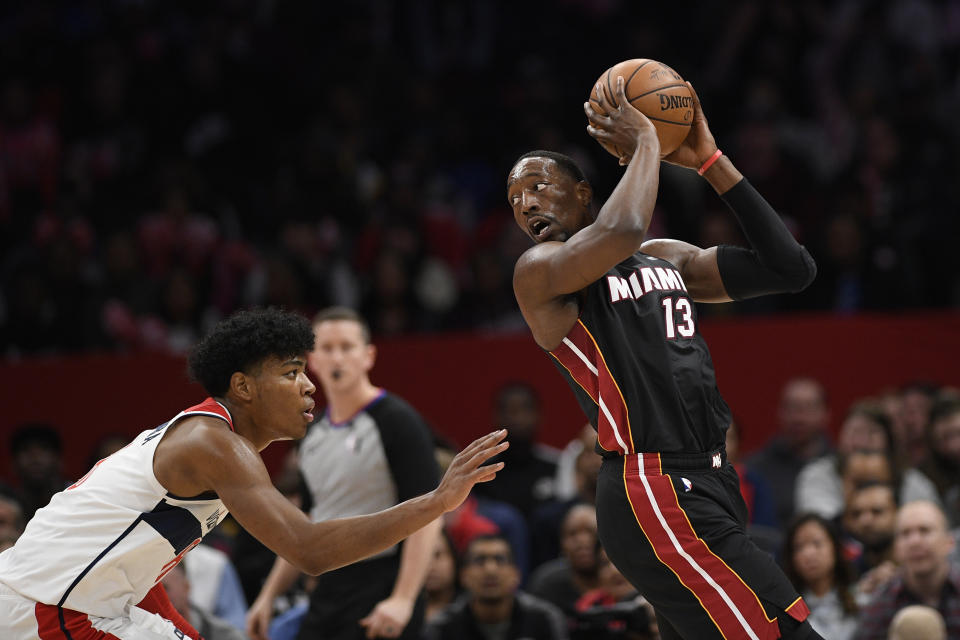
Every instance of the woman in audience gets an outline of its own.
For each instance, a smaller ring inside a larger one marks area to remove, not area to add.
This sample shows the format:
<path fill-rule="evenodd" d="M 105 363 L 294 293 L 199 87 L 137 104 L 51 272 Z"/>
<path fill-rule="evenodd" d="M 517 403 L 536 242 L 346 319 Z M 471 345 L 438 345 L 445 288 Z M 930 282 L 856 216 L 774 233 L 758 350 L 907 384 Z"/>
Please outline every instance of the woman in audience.
<path fill-rule="evenodd" d="M 838 534 L 832 524 L 817 514 L 807 513 L 797 517 L 787 530 L 783 553 L 785 572 L 804 599 L 811 612 L 809 619 L 812 627 L 825 638 L 832 640 L 850 640 L 856 628 L 857 618 L 857 607 L 853 596 L 849 566 L 843 556 Z"/>
<path fill-rule="evenodd" d="M 459 590 L 457 581 L 458 567 L 457 554 L 452 539 L 447 531 L 443 528 L 442 533 L 437 539 L 424 583 L 424 592 L 426 596 L 425 623 L 431 620 L 457 597 Z"/>

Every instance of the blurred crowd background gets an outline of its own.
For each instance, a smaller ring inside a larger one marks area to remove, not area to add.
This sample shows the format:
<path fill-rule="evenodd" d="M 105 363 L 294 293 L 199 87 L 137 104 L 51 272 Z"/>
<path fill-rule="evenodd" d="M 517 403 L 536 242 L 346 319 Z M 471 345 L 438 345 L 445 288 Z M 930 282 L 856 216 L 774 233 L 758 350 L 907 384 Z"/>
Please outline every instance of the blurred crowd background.
<path fill-rule="evenodd" d="M 951 307 L 960 300 L 960 273 L 951 249 L 958 234 L 958 108 L 960 104 L 960 3 L 952 0 L 666 3 L 650 6 L 618 0 L 566 0 L 549 4 L 484 0 L 461 2 L 366 0 L 336 4 L 233 0 L 190 3 L 127 0 L 59 2 L 4 2 L 0 15 L 0 340 L 6 356 L 98 349 L 158 349 L 182 352 L 215 320 L 246 304 L 277 304 L 310 312 L 334 302 L 362 309 L 379 336 L 462 329 L 509 330 L 522 327 L 510 288 L 512 265 L 528 242 L 513 227 L 504 194 L 505 175 L 517 155 L 534 147 L 566 151 L 583 163 L 602 200 L 622 171 L 586 133 L 582 105 L 595 79 L 612 63 L 635 56 L 663 59 L 695 84 L 721 147 L 785 217 L 821 268 L 816 283 L 804 294 L 708 309 L 710 313 L 738 314 L 792 310 L 858 310 Z M 690 172 L 665 166 L 653 233 L 705 244 L 740 241 L 738 227 L 718 199 Z"/>
<path fill-rule="evenodd" d="M 565 152 L 581 162 L 602 201 L 622 174 L 617 162 L 588 137 L 581 105 L 603 70 L 622 59 L 654 56 L 694 83 L 720 147 L 778 210 L 818 263 L 817 281 L 801 294 L 699 308 L 708 317 L 824 310 L 837 314 L 960 307 L 960 273 L 954 251 L 960 232 L 960 0 L 843 0 L 646 3 L 611 0 L 520 1 L 360 0 L 344 3 L 215 0 L 199 3 L 146 0 L 9 1 L 0 6 L 0 352 L 8 362 L 37 355 L 146 350 L 183 354 L 219 318 L 248 305 L 279 305 L 308 314 L 333 304 L 357 308 L 379 338 L 450 331 L 525 332 L 511 289 L 512 266 L 529 241 L 515 228 L 505 197 L 505 175 L 519 154 L 538 147 Z M 749 457 L 738 452 L 741 424 L 730 429 L 727 452 L 739 471 L 753 537 L 782 563 L 830 638 L 881 637 L 920 555 L 953 585 L 940 613 L 960 635 L 960 571 L 953 541 L 960 535 L 960 397 L 944 380 L 895 381 L 835 413 L 836 435 L 830 430 L 830 389 L 800 372 L 780 389 L 775 424 L 758 425 L 770 439 Z M 427 597 L 435 615 L 469 591 L 470 567 L 497 572 L 503 598 L 520 586 L 566 613 L 572 637 L 657 637 L 634 595 L 597 546 L 593 505 L 597 466 L 591 429 L 556 451 L 539 445 L 541 397 L 521 383 L 495 399 L 496 423 L 511 427 L 513 477 L 481 489 L 449 520 L 428 579 Z M 185 562 L 196 593 L 189 605 L 226 619 L 241 638 L 246 604 L 254 598 L 274 557 L 230 520 Z M 62 432 L 48 424 L 23 424 L 10 437 L 9 487 L 0 486 L 0 549 L 12 544 L 33 512 L 64 486 Z M 707 245 L 743 242 L 734 218 L 695 173 L 665 165 L 652 233 Z M 504 536 L 510 547 L 497 563 L 470 562 L 470 540 L 490 534 Z M 933 535 L 918 552 L 899 523 L 924 520 Z M 288 464 L 274 478 L 279 488 L 298 501 L 299 482 Z M 90 455 L 90 464 L 124 444 L 131 432 L 103 440 Z M 302 606 L 309 583 L 299 583 L 276 613 Z M 607 607 L 622 601 L 637 604 L 611 618 Z M 438 435 L 439 460 L 457 448 Z"/>

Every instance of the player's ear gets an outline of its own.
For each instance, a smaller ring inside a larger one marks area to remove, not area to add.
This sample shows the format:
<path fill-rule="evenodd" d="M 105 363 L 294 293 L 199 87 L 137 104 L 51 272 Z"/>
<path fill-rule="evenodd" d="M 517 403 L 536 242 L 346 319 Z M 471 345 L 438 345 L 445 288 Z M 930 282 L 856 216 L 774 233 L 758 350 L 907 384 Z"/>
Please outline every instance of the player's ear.
<path fill-rule="evenodd" d="M 593 193 L 591 185 L 585 181 L 581 181 L 577 183 L 575 190 L 576 196 L 581 205 L 588 209 L 592 201 Z"/>
<path fill-rule="evenodd" d="M 372 344 L 368 344 L 365 348 L 366 350 L 364 366 L 366 371 L 371 371 L 376 361 L 377 351 L 376 346 Z"/>
<path fill-rule="evenodd" d="M 230 380 L 230 392 L 234 395 L 243 400 L 249 400 L 253 397 L 252 380 L 250 376 L 240 371 L 232 373 Z"/>

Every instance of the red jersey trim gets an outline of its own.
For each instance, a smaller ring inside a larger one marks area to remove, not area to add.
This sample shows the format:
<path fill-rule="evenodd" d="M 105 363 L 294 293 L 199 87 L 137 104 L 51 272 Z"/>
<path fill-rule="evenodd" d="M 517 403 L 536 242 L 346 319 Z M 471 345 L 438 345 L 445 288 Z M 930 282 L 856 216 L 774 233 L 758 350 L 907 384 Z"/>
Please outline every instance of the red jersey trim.
<path fill-rule="evenodd" d="M 210 415 L 222 419 L 228 423 L 231 431 L 235 431 L 232 416 L 227 408 L 212 397 L 209 397 L 202 402 L 183 411 L 183 415 Z"/>

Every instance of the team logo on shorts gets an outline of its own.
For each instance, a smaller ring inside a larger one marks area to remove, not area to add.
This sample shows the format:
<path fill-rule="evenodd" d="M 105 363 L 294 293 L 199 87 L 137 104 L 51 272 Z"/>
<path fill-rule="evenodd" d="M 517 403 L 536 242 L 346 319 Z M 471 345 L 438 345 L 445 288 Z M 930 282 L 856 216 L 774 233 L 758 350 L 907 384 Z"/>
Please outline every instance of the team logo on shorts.
<path fill-rule="evenodd" d="M 687 478 L 683 477 L 680 477 L 681 481 L 684 487 L 684 492 L 689 492 L 692 488 L 692 483 Z"/>

